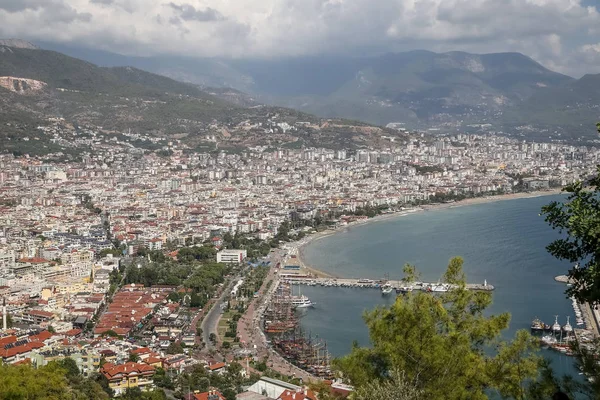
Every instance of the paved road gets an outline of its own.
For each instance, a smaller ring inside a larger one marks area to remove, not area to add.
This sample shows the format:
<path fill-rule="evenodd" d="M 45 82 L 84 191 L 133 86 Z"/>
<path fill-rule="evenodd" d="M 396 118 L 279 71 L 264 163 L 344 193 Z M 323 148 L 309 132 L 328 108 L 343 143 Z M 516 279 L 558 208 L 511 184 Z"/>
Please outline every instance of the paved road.
<path fill-rule="evenodd" d="M 221 313 L 221 304 L 223 304 L 225 298 L 229 295 L 234 284 L 239 280 L 241 275 L 239 275 L 232 279 L 220 296 L 213 304 L 213 305 L 204 318 L 201 325 L 202 333 L 202 338 L 208 350 L 216 348 L 209 339 L 210 334 L 213 333 L 218 336 L 217 328 Z"/>

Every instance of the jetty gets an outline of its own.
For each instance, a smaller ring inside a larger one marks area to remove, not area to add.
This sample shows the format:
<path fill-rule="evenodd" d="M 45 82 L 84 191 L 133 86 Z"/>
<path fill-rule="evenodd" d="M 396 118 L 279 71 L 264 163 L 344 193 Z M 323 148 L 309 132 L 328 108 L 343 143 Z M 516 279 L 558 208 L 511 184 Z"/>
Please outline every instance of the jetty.
<path fill-rule="evenodd" d="M 570 284 L 574 283 L 568 276 L 564 275 L 559 275 L 554 278 L 556 282 Z"/>
<path fill-rule="evenodd" d="M 415 290 L 419 290 L 435 292 L 443 292 L 452 289 L 453 285 L 437 282 L 407 282 L 400 280 L 377 280 L 361 278 L 362 279 L 350 278 L 323 278 L 292 274 L 280 274 L 281 278 L 287 282 L 296 285 L 302 285 L 332 287 L 380 288 L 384 285 L 390 285 L 393 289 L 410 291 Z M 494 291 L 494 286 L 485 281 L 482 283 L 471 283 L 466 285 L 467 290 L 486 291 Z"/>

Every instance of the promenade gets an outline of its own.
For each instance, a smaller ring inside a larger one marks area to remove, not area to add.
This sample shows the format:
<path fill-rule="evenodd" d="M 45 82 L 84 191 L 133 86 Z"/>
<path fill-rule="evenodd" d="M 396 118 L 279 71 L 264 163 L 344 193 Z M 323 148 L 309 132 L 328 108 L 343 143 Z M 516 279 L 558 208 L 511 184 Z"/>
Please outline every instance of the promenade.
<path fill-rule="evenodd" d="M 272 296 L 279 284 L 278 269 L 271 268 L 260 289 L 257 297 L 251 302 L 243 316 L 238 321 L 237 329 L 242 345 L 253 352 L 257 359 L 262 360 L 268 357 L 267 366 L 273 370 L 278 372 L 286 376 L 293 376 L 301 379 L 306 382 L 319 380 L 315 376 L 295 366 L 286 360 L 269 346 L 268 340 L 261 328 L 261 317 L 270 301 Z M 274 255 L 272 262 L 275 266 L 283 252 L 279 249 Z M 272 282 L 268 289 L 267 288 L 268 282 Z"/>

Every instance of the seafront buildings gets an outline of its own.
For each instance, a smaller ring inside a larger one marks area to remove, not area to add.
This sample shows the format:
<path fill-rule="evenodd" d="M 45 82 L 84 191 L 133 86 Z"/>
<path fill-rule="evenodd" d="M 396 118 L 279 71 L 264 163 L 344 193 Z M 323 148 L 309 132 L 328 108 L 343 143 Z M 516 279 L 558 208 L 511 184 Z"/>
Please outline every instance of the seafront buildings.
<path fill-rule="evenodd" d="M 168 355 L 164 351 L 174 338 L 194 345 L 195 337 L 189 318 L 179 314 L 179 304 L 166 301 L 176 287 L 111 286 L 111 273 L 126 259 L 143 249 L 161 251 L 168 257 L 180 247 L 203 243 L 219 248 L 218 261 L 236 263 L 246 257 L 245 251 L 223 249 L 223 235 L 240 233 L 265 241 L 274 237 L 283 221 L 335 218 L 363 209 L 378 207 L 399 209 L 432 200 L 558 187 L 590 175 L 599 162 L 600 152 L 595 148 L 556 143 L 530 143 L 498 136 L 459 135 L 435 138 L 414 135 L 408 140 L 383 149 L 255 148 L 232 154 L 223 152 L 197 153 L 176 141 L 164 146 L 159 154 L 115 141 L 90 142 L 90 150 L 71 160 L 56 154 L 43 158 L 0 155 L 0 296 L 6 300 L 5 314 L 25 329 L 14 331 L 4 330 L 0 340 L 0 356 L 5 363 L 28 361 L 41 366 L 57 356 L 70 354 L 84 373 L 98 371 L 100 358 L 110 362 L 101 371 L 117 391 L 131 386 L 152 387 L 153 366 L 180 369 L 201 361 L 185 355 Z M 155 330 L 155 347 L 140 355 L 143 364 L 127 363 L 131 353 L 140 349 L 127 341 L 105 339 L 107 333 L 125 337 L 140 332 L 151 319 Z M 117 290 L 110 304 L 105 303 L 111 290 Z M 119 254 L 114 251 L 117 244 L 121 245 Z"/>

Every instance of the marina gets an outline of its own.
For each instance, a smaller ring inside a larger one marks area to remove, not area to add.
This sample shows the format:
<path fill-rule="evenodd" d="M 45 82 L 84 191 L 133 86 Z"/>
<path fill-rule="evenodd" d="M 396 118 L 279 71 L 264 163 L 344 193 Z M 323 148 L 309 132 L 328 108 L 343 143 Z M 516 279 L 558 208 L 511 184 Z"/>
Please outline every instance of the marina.
<path fill-rule="evenodd" d="M 271 296 L 269 304 L 264 311 L 262 323 L 265 334 L 267 334 L 273 348 L 289 362 L 316 377 L 326 379 L 331 379 L 330 356 L 325 340 L 321 338 L 313 338 L 310 333 L 306 335 L 298 322 L 300 311 L 313 307 L 311 300 L 306 296 L 299 293 L 294 295 L 291 283 L 280 280 Z"/>
<path fill-rule="evenodd" d="M 532 322 L 531 327 L 531 331 L 533 335 L 542 335 L 539 342 L 542 346 L 547 347 L 567 355 L 572 355 L 572 342 L 577 341 L 580 345 L 585 346 L 592 342 L 594 338 L 598 337 L 598 319 L 591 307 L 586 303 L 580 303 L 572 295 L 570 298 L 575 316 L 575 328 L 571 323 L 570 316 L 566 315 L 566 322 L 563 326 L 559 322 L 559 315 L 555 316 L 554 324 L 550 325 L 545 323 L 536 317 Z M 556 276 L 555 281 L 569 284 L 571 283 L 565 275 Z"/>
<path fill-rule="evenodd" d="M 303 275 L 299 273 L 289 273 L 289 268 L 278 273 L 278 282 L 270 296 L 270 300 L 262 315 L 262 323 L 263 331 L 268 337 L 273 348 L 291 364 L 319 378 L 330 379 L 332 375 L 330 364 L 331 357 L 326 342 L 323 338 L 313 338 L 311 333 L 306 333 L 301 327 L 299 320 L 307 310 L 314 307 L 313 301 L 302 293 L 301 285 L 310 286 L 375 289 L 380 291 L 382 296 L 386 297 L 394 293 L 400 295 L 417 290 L 438 293 L 446 292 L 456 287 L 447 283 L 408 282 L 400 280 L 376 280 L 368 279 L 316 278 L 311 275 Z M 468 284 L 466 289 L 490 291 L 495 289 L 484 280 L 484 284 Z M 295 294 L 295 287 L 299 288 Z"/>
<path fill-rule="evenodd" d="M 334 287 L 369 288 L 381 290 L 382 294 L 388 294 L 394 291 L 397 293 L 405 293 L 415 290 L 419 290 L 431 292 L 447 292 L 456 286 L 447 283 L 409 282 L 401 280 L 379 280 L 360 278 L 362 279 L 338 278 L 317 278 L 307 275 L 285 274 L 280 274 L 281 278 L 287 283 L 294 285 L 306 285 L 311 286 Z M 489 284 L 485 281 L 480 284 L 474 283 L 465 285 L 467 290 L 492 291 L 495 289 L 493 285 Z"/>

